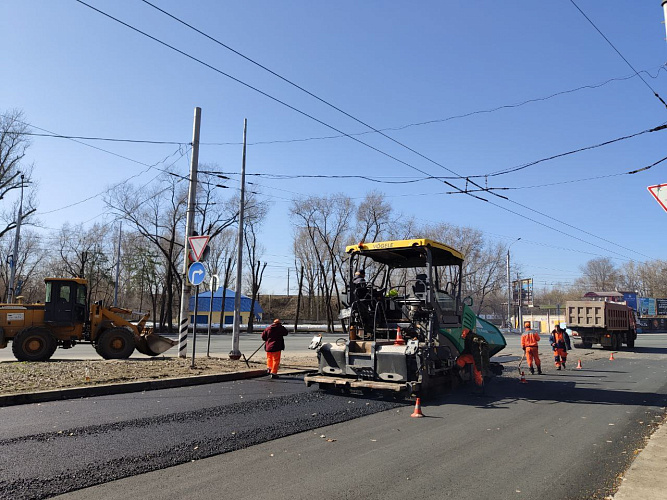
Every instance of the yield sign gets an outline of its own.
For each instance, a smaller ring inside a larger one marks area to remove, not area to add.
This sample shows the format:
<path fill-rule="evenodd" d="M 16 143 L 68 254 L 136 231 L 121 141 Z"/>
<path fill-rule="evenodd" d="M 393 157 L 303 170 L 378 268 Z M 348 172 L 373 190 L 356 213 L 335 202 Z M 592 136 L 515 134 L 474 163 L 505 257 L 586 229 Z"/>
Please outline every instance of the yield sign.
<path fill-rule="evenodd" d="M 649 191 L 655 198 L 665 211 L 667 211 L 667 184 L 658 184 L 660 185 L 649 186 L 648 189 Z"/>
<path fill-rule="evenodd" d="M 187 237 L 195 260 L 199 261 L 209 240 L 209 235 L 204 235 L 200 236 L 195 236 Z"/>

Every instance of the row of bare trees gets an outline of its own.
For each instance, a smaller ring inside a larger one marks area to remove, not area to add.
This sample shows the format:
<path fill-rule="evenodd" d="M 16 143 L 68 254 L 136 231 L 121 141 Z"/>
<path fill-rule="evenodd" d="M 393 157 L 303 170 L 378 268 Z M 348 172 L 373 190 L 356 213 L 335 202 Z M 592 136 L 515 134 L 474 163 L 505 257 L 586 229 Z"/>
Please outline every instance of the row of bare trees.
<path fill-rule="evenodd" d="M 349 277 L 345 268 L 345 246 L 353 243 L 424 237 L 444 242 L 460 250 L 466 257 L 463 273 L 464 294 L 472 295 L 477 312 L 500 313 L 505 272 L 505 247 L 501 244 L 488 242 L 479 230 L 448 224 L 424 224 L 398 213 L 382 193 L 370 192 L 359 204 L 355 204 L 352 198 L 343 194 L 315 196 L 293 201 L 290 212 L 295 229 L 294 246 L 297 267 L 304 270 L 305 295 L 309 298 L 308 303 L 321 308 L 328 325 L 332 328 L 341 305 L 341 294 L 348 284 Z M 321 297 L 320 301 L 313 301 L 314 297 Z"/>

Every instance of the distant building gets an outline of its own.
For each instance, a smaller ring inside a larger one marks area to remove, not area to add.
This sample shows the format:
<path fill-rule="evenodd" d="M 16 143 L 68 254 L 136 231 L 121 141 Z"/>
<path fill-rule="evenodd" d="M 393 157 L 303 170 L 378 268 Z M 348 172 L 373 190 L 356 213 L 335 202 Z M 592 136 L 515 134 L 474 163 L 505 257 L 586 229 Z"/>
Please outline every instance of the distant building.
<path fill-rule="evenodd" d="M 593 300 L 613 302 L 621 302 L 625 301 L 624 294 L 619 292 L 600 292 L 592 291 L 585 294 L 584 298 Z"/>
<path fill-rule="evenodd" d="M 222 315 L 222 305 L 223 287 L 219 287 L 215 292 L 213 296 L 213 300 L 212 311 L 209 311 L 211 295 L 211 291 L 199 293 L 197 317 L 197 324 L 208 324 L 210 320 L 212 324 L 220 324 Z M 232 325 L 234 312 L 235 291 L 227 289 L 225 294 L 224 325 Z M 247 296 L 241 295 L 241 323 L 247 323 L 248 322 L 252 300 Z M 192 294 L 189 304 L 190 322 L 194 323 L 194 310 L 195 298 Z M 263 310 L 259 303 L 255 300 L 254 313 L 256 320 L 261 320 L 261 315 Z"/>

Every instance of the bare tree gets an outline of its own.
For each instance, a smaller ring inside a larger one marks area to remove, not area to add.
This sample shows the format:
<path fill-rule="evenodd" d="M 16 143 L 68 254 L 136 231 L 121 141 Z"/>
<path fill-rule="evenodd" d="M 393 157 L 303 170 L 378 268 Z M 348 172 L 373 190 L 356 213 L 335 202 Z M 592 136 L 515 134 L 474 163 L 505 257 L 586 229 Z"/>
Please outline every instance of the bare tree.
<path fill-rule="evenodd" d="M 97 223 L 88 229 L 84 229 L 82 225 L 72 226 L 64 224 L 58 235 L 57 247 L 58 257 L 50 261 L 57 277 L 79 277 L 88 279 L 88 299 L 109 301 L 113 293 L 113 270 L 114 254 L 113 241 L 108 227 Z"/>
<path fill-rule="evenodd" d="M 620 275 L 618 270 L 615 266 L 610 258 L 605 257 L 593 259 L 580 267 L 583 276 L 576 281 L 576 285 L 589 291 L 613 291 L 617 289 L 620 282 Z"/>
<path fill-rule="evenodd" d="M 256 300 L 258 299 L 264 272 L 267 264 L 260 259 L 264 250 L 263 246 L 259 244 L 257 234 L 265 218 L 268 211 L 268 204 L 264 201 L 260 199 L 258 195 L 250 193 L 247 199 L 247 204 L 245 209 L 244 226 L 244 230 L 245 258 L 249 267 L 249 271 L 246 278 L 248 284 L 251 301 L 247 331 L 252 333 L 254 324 L 254 312 Z M 241 293 L 240 286 L 237 286 L 237 293 Z"/>
<path fill-rule="evenodd" d="M 358 241 L 373 242 L 384 239 L 389 235 L 392 227 L 397 222 L 392 220 L 393 212 L 392 208 L 384 194 L 376 191 L 369 192 L 359 205 L 356 214 L 356 219 L 357 223 L 355 236 L 358 238 Z"/>
<path fill-rule="evenodd" d="M 153 249 L 161 256 L 164 273 L 164 285 L 160 293 L 161 298 L 159 318 L 160 328 L 164 328 L 165 323 L 170 332 L 173 328 L 173 318 L 179 304 L 174 304 L 174 297 L 181 285 L 181 279 L 184 226 L 187 195 L 187 187 L 180 176 L 164 175 L 161 184 L 149 190 L 142 188 L 135 188 L 124 183 L 111 190 L 105 200 L 108 207 L 121 219 L 127 221 L 134 230 L 151 243 Z"/>
<path fill-rule="evenodd" d="M 248 225 L 244 233 L 244 238 L 246 249 L 246 256 L 249 267 L 248 283 L 251 301 L 247 329 L 249 333 L 253 333 L 254 322 L 255 304 L 258 299 L 264 272 L 268 263 L 260 261 L 259 257 L 263 251 L 263 247 L 258 244 L 255 225 Z"/>
<path fill-rule="evenodd" d="M 333 331 L 334 315 L 332 303 L 335 299 L 339 310 L 341 306 L 339 286 L 339 281 L 346 282 L 346 275 L 342 268 L 342 261 L 344 253 L 344 244 L 349 238 L 349 226 L 355 207 L 351 199 L 343 194 L 318 197 L 312 196 L 302 200 L 294 200 L 289 212 L 297 229 L 303 230 L 300 234 L 307 236 L 305 241 L 299 241 L 301 245 L 308 246 L 310 251 L 314 252 L 320 273 L 319 282 L 320 291 L 323 297 L 327 319 L 328 330 Z"/>
<path fill-rule="evenodd" d="M 24 121 L 23 113 L 18 110 L 12 110 L 0 115 L 0 200 L 5 200 L 10 193 L 30 185 L 33 166 L 24 164 L 25 155 L 30 143 L 26 134 L 30 129 Z M 16 227 L 18 201 L 8 209 L 3 209 L 0 216 L 4 222 L 0 227 L 0 237 Z M 25 223 L 36 210 L 34 194 L 30 191 L 24 197 L 22 215 Z"/>
<path fill-rule="evenodd" d="M 41 269 L 41 265 L 45 258 L 45 251 L 40 246 L 42 242 L 41 238 L 36 234 L 28 231 L 24 231 L 20 240 L 18 254 L 15 259 L 16 265 L 16 273 L 15 277 L 17 290 L 15 295 L 34 295 L 30 292 L 34 289 L 38 289 L 40 293 L 31 300 L 37 300 L 37 297 L 43 299 L 44 289 L 43 276 L 38 273 Z M 6 299 L 8 292 L 8 288 L 10 269 L 7 262 L 0 262 L 0 279 L 3 284 L 3 294 L 2 301 Z M 13 253 L 14 240 L 10 233 L 0 238 L 2 241 L 2 249 L 4 256 Z"/>
<path fill-rule="evenodd" d="M 471 228 L 442 223 L 434 226 L 423 227 L 420 231 L 422 235 L 451 246 L 463 254 L 464 260 L 462 283 L 464 295 L 470 295 L 473 299 L 477 314 L 482 312 L 488 298 L 502 290 L 506 282 L 505 247 L 500 244 L 486 241 L 481 231 Z M 458 280 L 458 276 L 449 276 L 448 280 L 455 284 Z"/>

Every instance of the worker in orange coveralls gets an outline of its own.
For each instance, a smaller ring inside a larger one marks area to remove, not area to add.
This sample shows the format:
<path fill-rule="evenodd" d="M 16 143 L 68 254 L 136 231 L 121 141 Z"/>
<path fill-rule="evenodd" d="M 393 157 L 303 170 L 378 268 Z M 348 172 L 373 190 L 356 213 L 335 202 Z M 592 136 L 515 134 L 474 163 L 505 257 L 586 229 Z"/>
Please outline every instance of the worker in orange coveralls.
<path fill-rule="evenodd" d="M 474 342 L 475 336 L 483 342 L 484 342 L 481 337 L 477 336 L 468 329 L 464 327 L 461 337 L 464 341 L 464 349 L 455 362 L 459 368 L 463 368 L 468 364 L 472 365 L 474 381 L 477 386 L 481 387 L 483 384 L 483 375 L 481 369 L 481 355 L 482 349 L 477 349 L 480 355 L 476 361 L 474 354 L 476 354 L 474 346 L 475 346 Z"/>
<path fill-rule="evenodd" d="M 561 370 L 561 365 L 564 370 L 566 367 L 567 351 L 571 349 L 569 335 L 562 329 L 560 325 L 557 325 L 555 330 L 553 330 L 549 340 L 553 350 L 555 363 L 557 370 Z"/>
<path fill-rule="evenodd" d="M 267 359 L 267 372 L 271 378 L 278 378 L 277 373 L 279 369 L 281 356 L 281 351 L 285 349 L 284 337 L 288 335 L 287 329 L 281 324 L 280 319 L 274 319 L 273 323 L 263 331 L 261 337 L 265 342 L 265 348 Z"/>
<path fill-rule="evenodd" d="M 521 337 L 521 345 L 526 357 L 531 375 L 535 373 L 533 362 L 534 361 L 537 368 L 538 374 L 542 375 L 541 366 L 541 362 L 539 356 L 538 343 L 540 340 L 539 334 L 528 327 L 526 327 L 524 332 Z"/>

